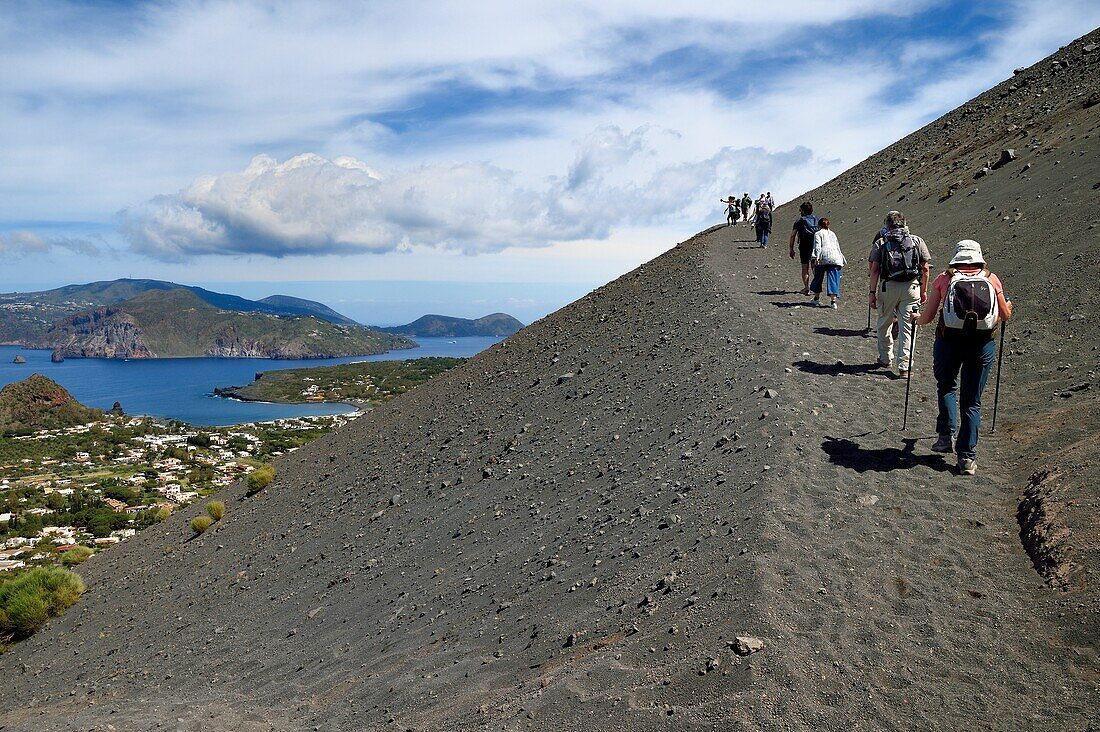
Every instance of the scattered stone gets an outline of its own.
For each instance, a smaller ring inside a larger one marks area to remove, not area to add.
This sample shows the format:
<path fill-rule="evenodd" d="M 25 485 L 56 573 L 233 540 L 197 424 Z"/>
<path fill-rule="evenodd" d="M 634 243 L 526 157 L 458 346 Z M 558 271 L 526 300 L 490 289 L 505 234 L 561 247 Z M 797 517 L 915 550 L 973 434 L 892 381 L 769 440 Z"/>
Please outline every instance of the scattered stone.
<path fill-rule="evenodd" d="M 564 645 L 565 648 L 571 648 L 577 645 L 581 638 L 585 636 L 588 631 L 580 631 L 569 634 Z"/>
<path fill-rule="evenodd" d="M 865 494 L 857 497 L 857 502 L 861 505 L 867 507 L 871 506 L 877 503 L 879 499 L 878 495 L 869 494 Z"/>
<path fill-rule="evenodd" d="M 756 637 L 750 636 L 737 636 L 731 646 L 735 653 L 740 656 L 747 656 L 753 653 L 760 651 L 764 648 L 764 641 Z"/>
<path fill-rule="evenodd" d="M 778 392 L 774 390 L 769 388 L 764 390 L 763 395 L 766 398 L 770 399 L 774 399 L 779 396 Z"/>
<path fill-rule="evenodd" d="M 559 385 L 571 379 L 575 378 L 576 374 L 572 372 L 568 372 L 560 375 L 557 379 L 557 384 Z"/>
<path fill-rule="evenodd" d="M 1002 150 L 998 161 L 994 164 L 993 168 L 999 168 L 1016 159 L 1016 150 L 1010 148 Z"/>

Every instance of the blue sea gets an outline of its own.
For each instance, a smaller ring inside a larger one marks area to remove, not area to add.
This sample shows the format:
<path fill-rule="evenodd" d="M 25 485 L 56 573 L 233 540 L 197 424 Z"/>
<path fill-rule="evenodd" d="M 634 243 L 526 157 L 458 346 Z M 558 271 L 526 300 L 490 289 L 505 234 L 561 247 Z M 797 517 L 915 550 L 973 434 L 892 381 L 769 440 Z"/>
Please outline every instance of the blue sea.
<path fill-rule="evenodd" d="M 61 363 L 51 363 L 49 350 L 36 350 L 13 346 L 0 346 L 0 387 L 38 373 L 49 377 L 69 390 L 75 398 L 87 406 L 108 409 L 118 400 L 127 414 L 177 419 L 196 425 L 218 426 L 310 415 L 329 415 L 354 411 L 354 406 L 335 404 L 293 405 L 237 401 L 213 396 L 214 387 L 248 384 L 258 372 L 366 361 L 403 360 L 431 356 L 466 357 L 476 354 L 502 340 L 494 337 L 436 338 L 415 338 L 420 348 L 375 355 L 333 359 L 297 360 L 196 358 L 152 360 L 68 359 Z M 12 363 L 18 353 L 25 357 L 26 364 Z"/>

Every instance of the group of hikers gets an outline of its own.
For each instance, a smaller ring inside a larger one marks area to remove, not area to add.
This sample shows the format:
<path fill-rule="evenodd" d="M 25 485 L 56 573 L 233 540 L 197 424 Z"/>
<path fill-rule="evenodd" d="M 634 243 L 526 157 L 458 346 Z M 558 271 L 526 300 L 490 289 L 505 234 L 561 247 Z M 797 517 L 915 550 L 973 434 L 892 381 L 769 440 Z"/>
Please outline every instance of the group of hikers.
<path fill-rule="evenodd" d="M 720 199 L 722 203 L 726 205 L 727 224 L 732 227 L 742 220 L 755 228 L 756 241 L 762 248 L 766 248 L 771 231 L 772 221 L 772 214 L 776 204 L 769 190 L 754 201 L 747 191 L 739 200 L 731 195 L 726 199 Z"/>
<path fill-rule="evenodd" d="M 945 270 L 930 280 L 932 257 L 925 240 L 910 232 L 903 213 L 889 210 L 868 254 L 868 326 L 872 309 L 877 311 L 876 327 L 878 362 L 907 380 L 906 415 L 908 406 L 908 381 L 911 377 L 916 328 L 937 321 L 933 353 L 933 373 L 937 386 L 937 438 L 931 448 L 935 452 L 956 454 L 959 475 L 976 475 L 976 453 L 982 396 L 995 359 L 996 329 L 1000 326 L 1003 341 L 1004 324 L 1013 316 L 1012 302 L 1005 297 L 1002 281 L 989 270 L 979 242 L 968 239 L 958 241 Z M 801 266 L 802 292 L 820 306 L 836 308 L 840 295 L 841 272 L 847 263 L 828 218 L 814 216 L 812 202 L 802 202 L 789 239 L 789 256 L 794 259 L 797 252 Z M 764 201 L 769 234 L 774 203 L 762 197 L 756 203 L 757 241 L 766 246 L 767 234 L 760 238 L 760 203 Z M 823 288 L 831 302 L 827 305 L 820 300 Z"/>

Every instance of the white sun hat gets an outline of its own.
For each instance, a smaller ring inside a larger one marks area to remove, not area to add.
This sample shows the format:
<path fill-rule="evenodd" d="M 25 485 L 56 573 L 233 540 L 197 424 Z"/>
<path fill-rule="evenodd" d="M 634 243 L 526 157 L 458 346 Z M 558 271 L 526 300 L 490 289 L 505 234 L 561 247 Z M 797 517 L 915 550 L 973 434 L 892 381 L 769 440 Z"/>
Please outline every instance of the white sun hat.
<path fill-rule="evenodd" d="M 949 264 L 951 266 L 963 264 L 980 264 L 984 266 L 985 262 L 980 243 L 968 239 L 960 241 L 956 244 L 955 249 Z"/>

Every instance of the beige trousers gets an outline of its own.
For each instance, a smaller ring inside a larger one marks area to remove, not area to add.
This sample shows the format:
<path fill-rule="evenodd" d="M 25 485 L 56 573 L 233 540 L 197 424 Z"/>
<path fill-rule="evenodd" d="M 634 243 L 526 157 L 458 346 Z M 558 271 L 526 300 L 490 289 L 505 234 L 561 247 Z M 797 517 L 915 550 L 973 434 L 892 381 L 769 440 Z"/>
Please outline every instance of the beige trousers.
<path fill-rule="evenodd" d="M 879 285 L 876 295 L 878 309 L 877 328 L 878 355 L 880 362 L 892 365 L 899 370 L 907 368 L 910 354 L 912 327 L 907 314 L 914 306 L 920 304 L 920 288 L 919 279 L 911 282 L 902 282 L 886 281 L 885 290 Z M 895 318 L 900 326 L 896 354 L 891 329 Z"/>

